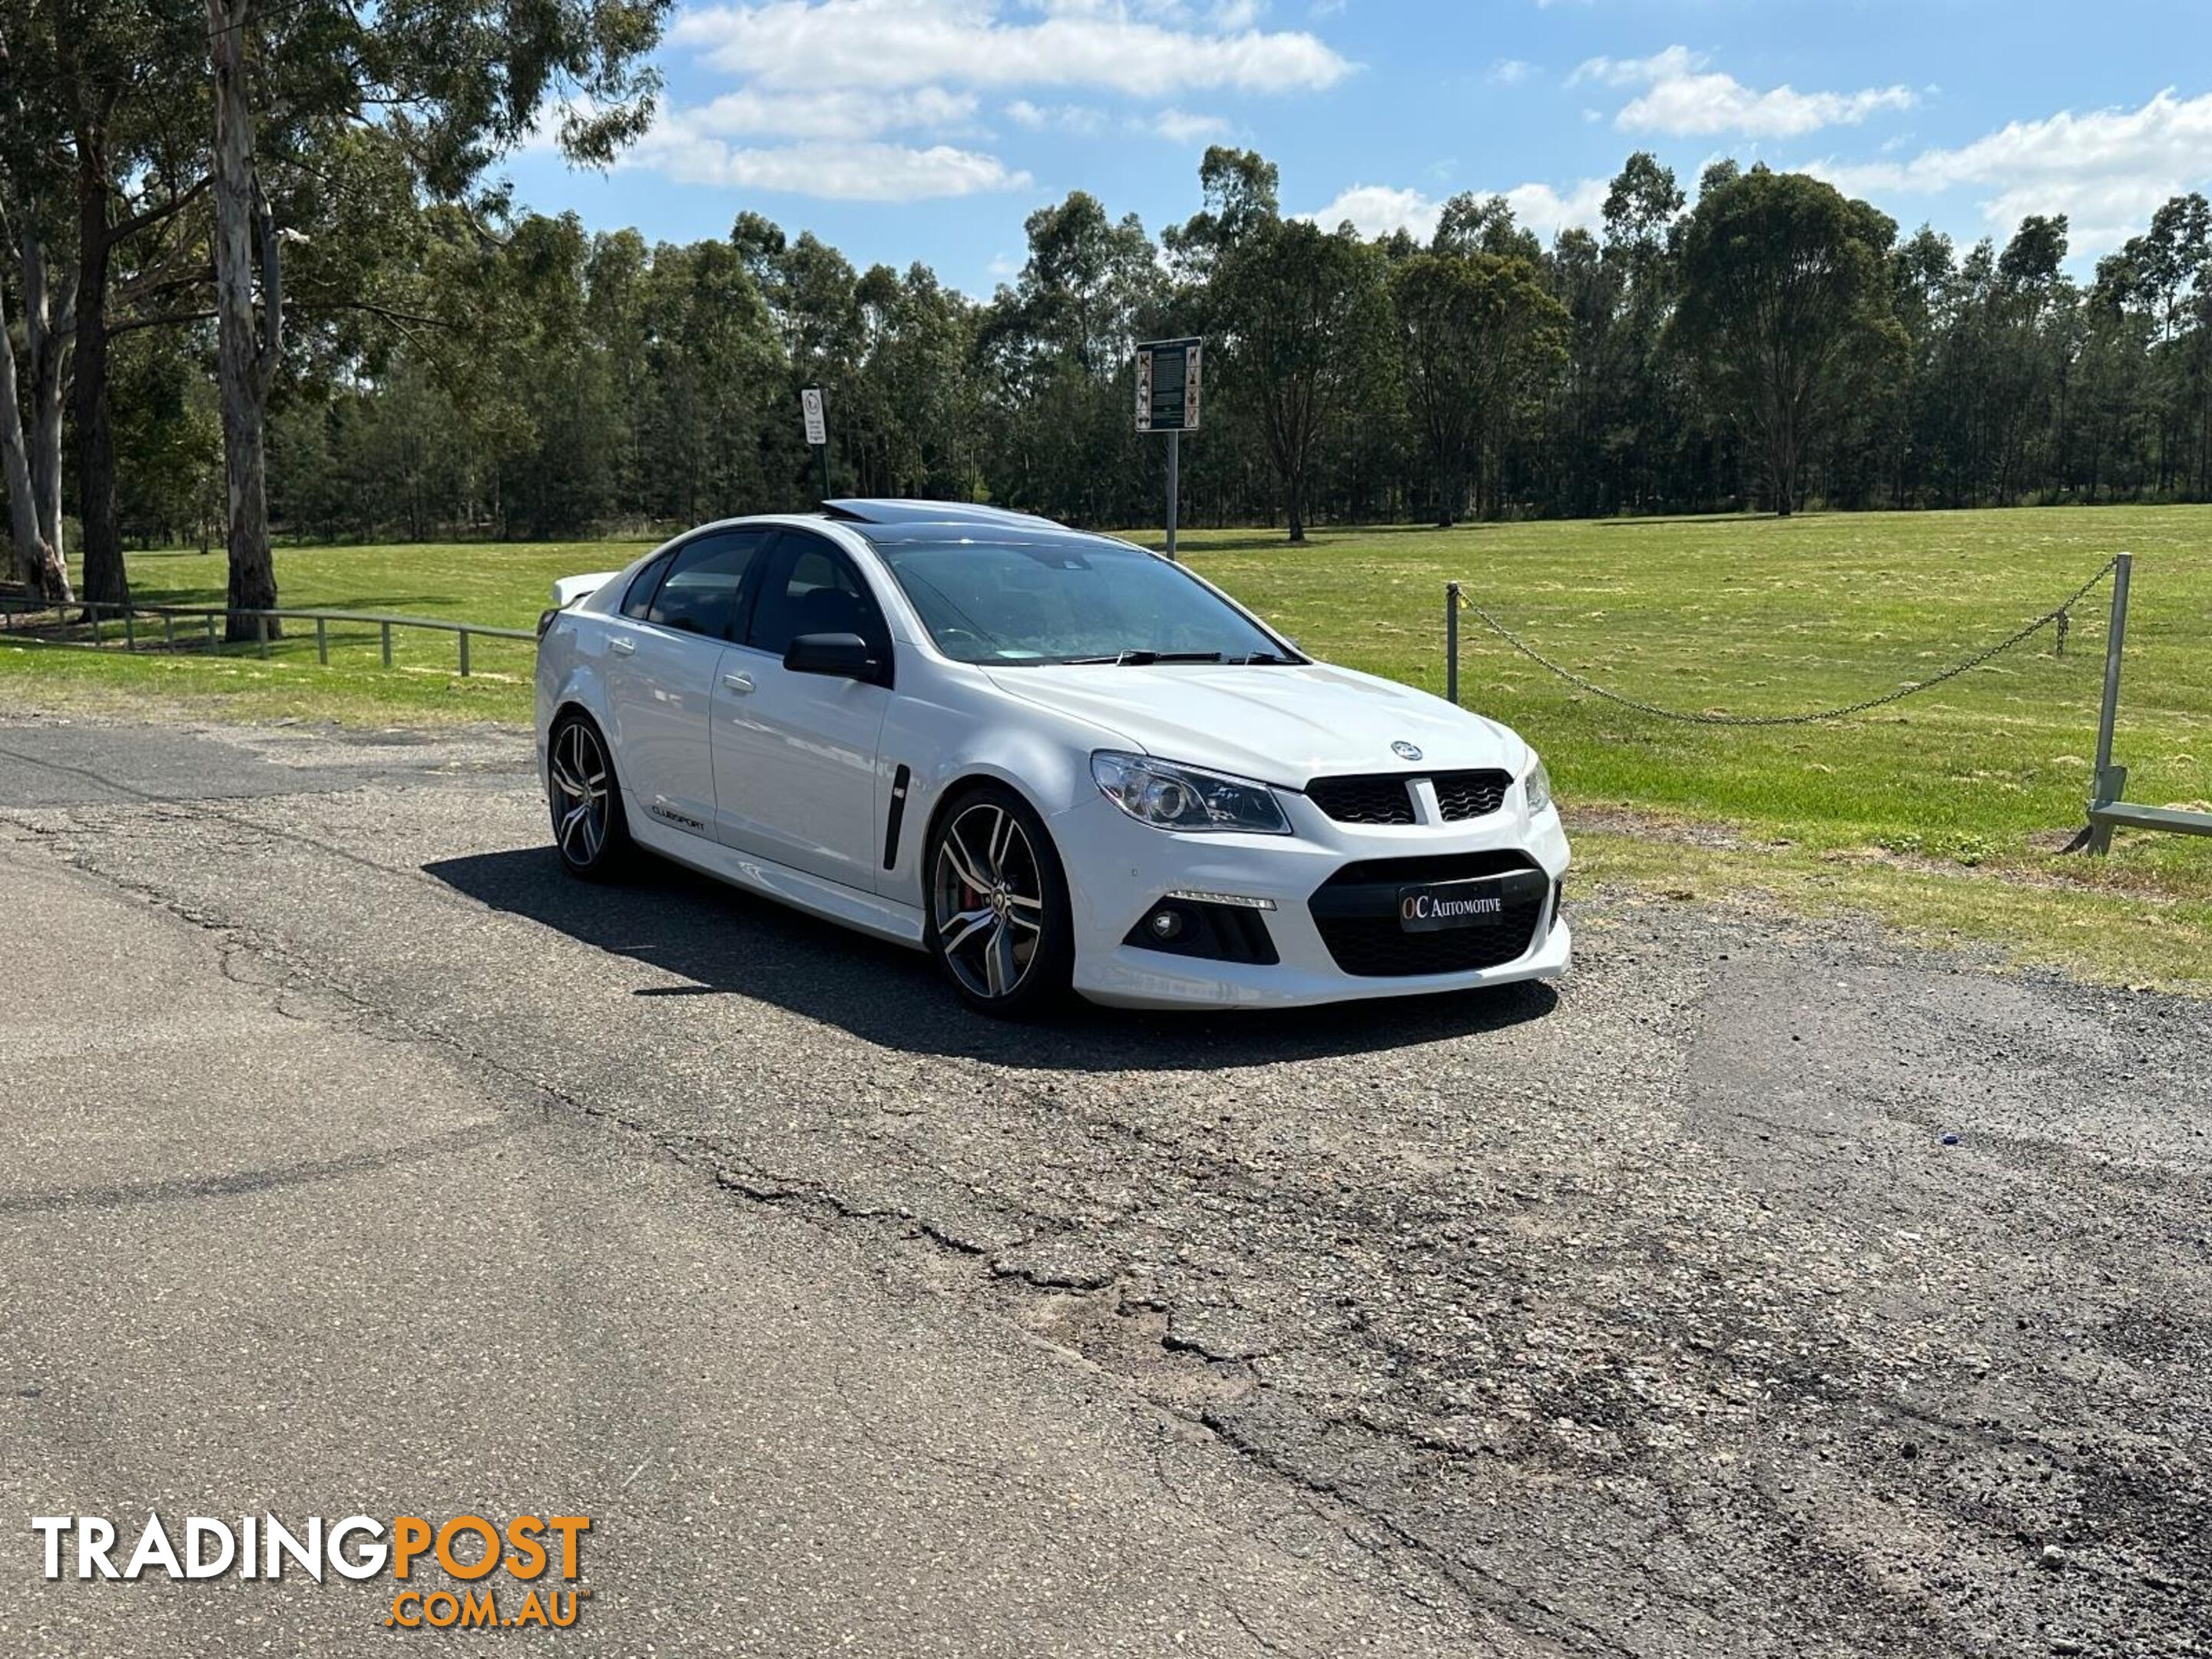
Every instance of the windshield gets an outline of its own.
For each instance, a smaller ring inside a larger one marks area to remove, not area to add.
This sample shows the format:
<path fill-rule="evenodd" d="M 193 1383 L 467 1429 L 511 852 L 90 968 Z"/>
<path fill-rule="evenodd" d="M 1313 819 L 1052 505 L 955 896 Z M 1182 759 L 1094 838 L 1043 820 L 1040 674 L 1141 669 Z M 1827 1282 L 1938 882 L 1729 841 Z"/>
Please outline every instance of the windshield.
<path fill-rule="evenodd" d="M 943 653 L 959 661 L 1004 666 L 1097 661 L 1141 664 L 1165 661 L 1294 662 L 1301 659 L 1188 574 L 1133 546 L 1072 538 L 1029 543 L 939 540 L 878 542 L 878 550 Z"/>

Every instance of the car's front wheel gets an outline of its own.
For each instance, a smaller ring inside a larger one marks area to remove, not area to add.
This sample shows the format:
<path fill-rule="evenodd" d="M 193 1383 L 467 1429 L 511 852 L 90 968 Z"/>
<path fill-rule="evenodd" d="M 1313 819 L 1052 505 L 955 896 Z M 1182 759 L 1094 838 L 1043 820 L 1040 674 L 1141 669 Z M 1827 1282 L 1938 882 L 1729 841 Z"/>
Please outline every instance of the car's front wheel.
<path fill-rule="evenodd" d="M 928 850 L 929 948 L 956 989 L 972 1007 L 995 1016 L 1024 1018 L 1065 1000 L 1073 963 L 1072 921 L 1064 872 L 1042 820 L 1021 797 L 1000 785 L 980 785 L 962 793 L 942 815 Z"/>
<path fill-rule="evenodd" d="M 589 717 L 571 713 L 555 724 L 548 745 L 548 793 L 555 842 L 564 865 L 572 874 L 591 880 L 604 880 L 619 872 L 631 847 L 617 775 L 603 736 Z"/>

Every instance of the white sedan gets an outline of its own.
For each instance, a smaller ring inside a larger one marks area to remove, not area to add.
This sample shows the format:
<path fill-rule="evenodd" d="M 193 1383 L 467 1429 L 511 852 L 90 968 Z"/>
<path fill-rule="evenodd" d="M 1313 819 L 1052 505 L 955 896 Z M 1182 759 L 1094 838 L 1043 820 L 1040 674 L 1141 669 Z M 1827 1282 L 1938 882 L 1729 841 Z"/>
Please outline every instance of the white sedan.
<path fill-rule="evenodd" d="M 541 624 L 535 690 L 540 759 L 559 855 L 579 877 L 608 874 L 635 846 L 833 921 L 931 952 L 963 999 L 994 1013 L 1032 1012 L 1067 991 L 1119 1006 L 1285 1006 L 1473 988 L 1564 974 L 1571 946 L 1559 899 L 1569 851 L 1541 761 L 1511 730 L 1394 682 L 1316 662 L 1192 572 L 1131 544 L 988 507 L 923 501 L 846 501 L 810 515 L 746 517 L 694 529 L 619 572 L 563 580 Z"/>

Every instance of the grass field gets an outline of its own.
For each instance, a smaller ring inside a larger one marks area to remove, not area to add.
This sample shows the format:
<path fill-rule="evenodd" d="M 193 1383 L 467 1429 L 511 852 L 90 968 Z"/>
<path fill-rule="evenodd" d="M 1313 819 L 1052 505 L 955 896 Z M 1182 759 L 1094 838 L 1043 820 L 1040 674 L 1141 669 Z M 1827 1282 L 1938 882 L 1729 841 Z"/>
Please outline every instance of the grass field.
<path fill-rule="evenodd" d="M 1774 714 L 1848 703 L 1924 678 L 2049 609 L 2123 548 L 2138 555 L 2118 759 L 2133 769 L 2132 799 L 2203 805 L 2212 795 L 2212 508 L 2144 508 L 1654 520 L 1322 532 L 1299 550 L 1264 532 L 1199 532 L 1184 538 L 1193 563 L 1322 656 L 1442 690 L 1446 579 L 1549 655 L 1630 695 L 1673 708 Z M 2125 836 L 2108 865 L 2054 858 L 2053 848 L 2079 823 L 2093 749 L 2109 589 L 2078 609 L 2063 658 L 2048 634 L 1958 680 L 1870 715 L 1829 725 L 1741 729 L 1665 722 L 1601 702 L 1555 678 L 1463 616 L 1462 700 L 1518 727 L 1545 751 L 1564 799 L 1632 813 L 1636 831 L 1584 835 L 1598 869 L 1681 891 L 1777 893 L 1797 906 L 1864 908 L 1938 934 L 1964 934 L 2120 981 L 2212 982 L 2212 842 Z M 177 701 L 253 718 L 287 715 L 383 725 L 428 719 L 526 720 L 528 647 L 479 641 L 471 680 L 455 677 L 449 636 L 402 637 L 397 672 L 380 671 L 373 633 L 333 630 L 333 669 L 316 666 L 311 635 L 282 643 L 274 659 L 143 656 L 0 646 L 0 670 L 18 702 L 129 708 Z M 636 550 L 626 544 L 290 549 L 278 555 L 284 602 L 529 624 L 555 575 L 619 564 Z M 220 603 L 221 558 L 155 553 L 132 556 L 133 587 L 142 599 Z"/>

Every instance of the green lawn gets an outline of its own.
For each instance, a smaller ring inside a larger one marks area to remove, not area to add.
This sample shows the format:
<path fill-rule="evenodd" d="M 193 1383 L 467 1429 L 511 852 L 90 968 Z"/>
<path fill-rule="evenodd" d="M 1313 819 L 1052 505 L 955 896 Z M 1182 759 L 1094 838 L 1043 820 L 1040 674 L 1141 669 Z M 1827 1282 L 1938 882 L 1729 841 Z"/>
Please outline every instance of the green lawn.
<path fill-rule="evenodd" d="M 1629 694 L 1672 708 L 1768 714 L 1845 703 L 1926 676 L 2046 610 L 2122 549 L 2138 555 L 2118 758 L 2134 770 L 2130 798 L 2156 804 L 2207 804 L 2212 781 L 2212 508 L 2140 508 L 1656 520 L 1324 532 L 1299 550 L 1264 532 L 1194 532 L 1183 541 L 1194 565 L 1322 656 L 1442 690 L 1447 578 L 1548 654 Z M 1716 892 L 1772 891 L 1795 905 L 1863 907 L 1944 935 L 1966 934 L 2118 980 L 2212 981 L 2212 841 L 2130 835 L 2107 866 L 2052 857 L 2053 842 L 2079 823 L 2094 742 L 2108 589 L 2077 612 L 2063 659 L 2047 635 L 1960 679 L 1867 718 L 1808 727 L 1732 729 L 1663 722 L 1607 704 L 1563 684 L 1463 617 L 1463 700 L 1521 728 L 1547 755 L 1562 798 L 1577 806 L 1626 808 L 1650 830 L 1584 836 L 1584 851 L 1600 872 Z M 402 643 L 398 672 L 379 671 L 373 634 L 335 632 L 332 670 L 316 666 L 311 637 L 285 641 L 272 660 L 136 658 L 33 647 L 0 647 L 17 701 L 125 708 L 216 696 L 241 718 L 287 714 L 386 725 L 432 718 L 526 720 L 528 647 L 479 642 L 471 681 L 453 674 L 453 640 L 428 635 Z M 382 610 L 526 627 L 555 575 L 621 563 L 636 550 L 628 544 L 284 549 L 278 572 L 286 604 Z M 221 559 L 157 553 L 132 556 L 133 586 L 142 599 L 220 602 Z M 1723 848 L 1690 825 L 1734 830 Z"/>

